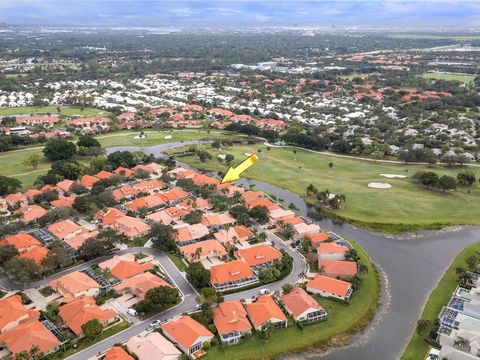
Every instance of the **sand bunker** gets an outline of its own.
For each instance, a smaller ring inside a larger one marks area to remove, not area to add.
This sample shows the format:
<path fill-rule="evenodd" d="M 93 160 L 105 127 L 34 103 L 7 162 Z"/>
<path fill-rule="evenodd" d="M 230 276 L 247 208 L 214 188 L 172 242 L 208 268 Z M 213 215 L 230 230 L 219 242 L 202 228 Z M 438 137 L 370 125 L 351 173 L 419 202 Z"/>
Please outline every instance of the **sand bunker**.
<path fill-rule="evenodd" d="M 392 187 L 392 185 L 388 183 L 384 183 L 372 182 L 368 184 L 368 187 L 378 189 L 388 189 Z"/>
<path fill-rule="evenodd" d="M 378 174 L 381 176 L 389 178 L 404 178 L 408 177 L 406 175 L 390 174 Z"/>
<path fill-rule="evenodd" d="M 171 139 L 172 139 L 172 135 L 167 135 L 163 137 L 165 138 L 164 139 L 168 140 Z"/>
<path fill-rule="evenodd" d="M 142 135 L 138 135 L 133 137 L 135 138 L 133 139 L 138 139 L 136 140 L 141 139 L 145 139 L 146 137 L 146 135 L 140 136 Z"/>
<path fill-rule="evenodd" d="M 249 153 L 244 153 L 245 156 L 250 156 L 253 154 Z"/>

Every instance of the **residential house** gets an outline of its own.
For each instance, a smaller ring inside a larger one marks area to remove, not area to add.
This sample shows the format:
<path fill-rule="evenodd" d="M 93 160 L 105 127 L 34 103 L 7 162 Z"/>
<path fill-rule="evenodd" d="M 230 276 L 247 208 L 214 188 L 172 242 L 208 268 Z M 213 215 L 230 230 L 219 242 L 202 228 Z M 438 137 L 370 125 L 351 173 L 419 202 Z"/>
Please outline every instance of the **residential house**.
<path fill-rule="evenodd" d="M 257 245 L 242 249 L 237 250 L 235 253 L 235 258 L 244 260 L 250 267 L 254 269 L 258 269 L 272 265 L 274 261 L 282 258 L 283 254 L 276 248 L 271 245 L 262 243 L 262 244 Z"/>
<path fill-rule="evenodd" d="M 165 167 L 159 164 L 155 163 L 150 163 L 146 164 L 139 164 L 132 168 L 133 171 L 135 171 L 139 169 L 141 169 L 149 173 L 150 174 L 161 175 L 163 170 Z"/>
<path fill-rule="evenodd" d="M 89 239 L 94 238 L 99 234 L 99 231 L 93 231 L 91 232 L 83 232 L 75 236 L 69 238 L 64 241 L 65 243 L 69 245 L 72 249 L 77 250 Z"/>
<path fill-rule="evenodd" d="M 147 235 L 150 230 L 150 226 L 138 218 L 127 216 L 122 216 L 124 217 L 117 218 L 115 222 L 110 226 L 120 233 L 126 236 L 127 238 L 132 239 L 146 235 Z"/>
<path fill-rule="evenodd" d="M 149 332 L 149 333 L 138 335 L 129 339 L 125 344 L 130 352 L 135 354 L 138 360 L 176 360 L 180 357 L 181 353 L 174 345 L 158 332 Z"/>
<path fill-rule="evenodd" d="M 21 221 L 27 223 L 32 222 L 37 220 L 43 216 L 47 213 L 46 209 L 38 205 L 25 205 L 27 206 L 23 206 L 14 212 L 17 214 L 21 214 L 20 222 Z"/>
<path fill-rule="evenodd" d="M 2 213 L 3 214 L 8 212 L 8 206 L 7 202 L 4 198 L 0 198 L 0 213 Z"/>
<path fill-rule="evenodd" d="M 144 192 L 153 193 L 158 191 L 164 188 L 165 184 L 161 181 L 157 180 L 144 180 L 139 182 L 132 185 L 133 188 L 139 192 Z"/>
<path fill-rule="evenodd" d="M 57 183 L 56 186 L 60 191 L 60 193 L 64 194 L 70 192 L 72 186 L 75 182 L 71 180 L 67 179 L 66 179 Z"/>
<path fill-rule="evenodd" d="M 172 204 L 176 204 L 181 202 L 189 197 L 189 193 L 180 189 L 176 188 L 172 188 L 167 191 L 162 193 L 162 197 L 168 202 Z"/>
<path fill-rule="evenodd" d="M 9 207 L 14 208 L 28 205 L 28 197 L 21 193 L 13 193 L 15 194 L 10 194 L 8 195 L 4 198 Z"/>
<path fill-rule="evenodd" d="M 153 194 L 135 199 L 128 203 L 124 204 L 124 207 L 132 211 L 137 211 L 142 208 L 153 209 L 165 204 L 165 201 L 161 194 Z"/>
<path fill-rule="evenodd" d="M 66 219 L 55 223 L 48 226 L 48 231 L 58 239 L 61 240 L 67 240 L 71 238 L 80 234 L 88 232 L 89 230 L 77 224 L 70 219 Z"/>
<path fill-rule="evenodd" d="M 41 314 L 37 310 L 25 307 L 22 303 L 22 299 L 20 295 L 15 295 L 0 300 L 0 334 L 3 334 L 23 324 L 37 320 Z"/>
<path fill-rule="evenodd" d="M 310 241 L 312 245 L 312 247 L 317 248 L 320 243 L 323 243 L 328 241 L 330 237 L 329 238 L 329 234 L 324 232 L 318 232 L 320 233 L 307 234 L 305 235 Z"/>
<path fill-rule="evenodd" d="M 29 259 L 34 261 L 39 267 L 43 268 L 43 260 L 47 257 L 49 253 L 49 249 L 44 247 L 37 247 L 22 253 L 18 256 L 18 258 Z"/>
<path fill-rule="evenodd" d="M 209 234 L 209 230 L 205 225 L 201 224 L 191 224 L 193 225 L 185 224 L 175 229 L 176 233 L 175 234 L 175 239 L 178 246 L 182 246 L 194 243 L 196 241 L 201 239 Z"/>
<path fill-rule="evenodd" d="M 95 218 L 99 220 L 102 226 L 106 227 L 116 222 L 116 220 L 126 215 L 125 214 L 125 213 L 118 209 L 113 207 L 109 207 L 98 211 L 95 215 Z"/>
<path fill-rule="evenodd" d="M 17 233 L 19 234 L 7 236 L 4 240 L 0 240 L 0 244 L 7 244 L 14 245 L 17 250 L 20 254 L 42 246 L 40 242 L 31 235 L 27 233 Z"/>
<path fill-rule="evenodd" d="M 51 201 L 50 204 L 55 208 L 72 208 L 73 204 L 74 204 L 75 198 L 74 196 L 70 196 L 68 197 L 62 197 L 56 200 Z"/>
<path fill-rule="evenodd" d="M 42 191 L 41 191 L 37 189 L 33 189 L 33 188 L 24 192 L 24 194 L 27 198 L 29 202 L 34 202 L 35 198 L 35 196 L 42 194 Z"/>
<path fill-rule="evenodd" d="M 203 348 L 205 342 L 209 342 L 215 337 L 209 330 L 189 316 L 183 315 L 168 321 L 161 326 L 162 331 L 165 336 L 182 350 L 186 354 L 195 358 L 204 353 Z"/>
<path fill-rule="evenodd" d="M 326 276 L 333 277 L 353 277 L 358 273 L 357 263 L 354 261 L 344 261 L 332 260 L 320 259 L 318 262 L 318 267 L 321 273 Z"/>
<path fill-rule="evenodd" d="M 209 228 L 218 229 L 227 225 L 231 225 L 235 224 L 236 221 L 232 216 L 227 213 L 208 213 L 206 214 L 202 214 L 202 216 L 201 223 Z"/>
<path fill-rule="evenodd" d="M 290 292 L 282 295 L 280 299 L 285 309 L 293 319 L 297 321 L 310 323 L 326 319 L 327 313 L 320 304 L 301 287 L 294 287 Z"/>
<path fill-rule="evenodd" d="M 16 123 L 19 125 L 28 126 L 30 127 L 35 126 L 39 126 L 51 128 L 56 124 L 60 122 L 60 120 L 58 117 L 46 116 L 27 116 L 25 117 L 20 117 L 16 119 Z"/>
<path fill-rule="evenodd" d="M 25 323 L 5 333 L 0 335 L 0 345 L 7 349 L 15 356 L 23 351 L 29 351 L 33 346 L 37 346 L 40 352 L 46 355 L 53 353 L 59 349 L 61 344 L 60 340 L 39 321 L 37 320 L 31 322 Z"/>
<path fill-rule="evenodd" d="M 302 222 L 303 223 L 296 224 L 293 226 L 295 235 L 293 236 L 297 239 L 301 239 L 305 236 L 309 234 L 314 234 L 319 232 L 320 230 L 320 226 L 316 224 L 311 223 L 309 224 Z"/>
<path fill-rule="evenodd" d="M 244 259 L 231 261 L 210 267 L 210 284 L 218 291 L 225 291 L 239 288 L 253 284 L 258 282 L 258 278 Z"/>
<path fill-rule="evenodd" d="M 100 285 L 95 281 L 91 278 L 82 272 L 77 271 L 65 275 L 57 279 L 50 281 L 48 285 L 63 296 L 66 302 L 70 302 L 80 297 L 87 296 L 94 297 L 99 294 L 100 290 Z"/>
<path fill-rule="evenodd" d="M 270 295 L 260 295 L 255 302 L 249 303 L 246 306 L 246 310 L 251 321 L 255 329 L 261 331 L 266 324 L 269 323 L 275 328 L 283 328 L 287 327 L 288 322 L 287 318 L 278 305 Z"/>
<path fill-rule="evenodd" d="M 183 246 L 180 249 L 184 257 L 188 262 L 201 261 L 211 259 L 224 259 L 228 254 L 222 244 L 216 240 L 204 240 L 191 244 Z"/>
<path fill-rule="evenodd" d="M 128 168 L 123 167 L 119 167 L 113 171 L 116 175 L 120 175 L 126 178 L 129 178 L 133 176 L 134 175 L 134 171 Z"/>
<path fill-rule="evenodd" d="M 80 178 L 79 182 L 88 189 L 91 189 L 95 183 L 99 181 L 100 179 L 90 175 L 85 175 Z"/>
<path fill-rule="evenodd" d="M 146 294 L 148 290 L 162 286 L 168 287 L 172 287 L 169 283 L 159 277 L 155 275 L 150 272 L 144 272 L 127 279 L 121 283 L 113 287 L 115 291 L 125 294 L 129 294 L 133 296 L 140 301 L 144 299 Z"/>
<path fill-rule="evenodd" d="M 318 258 L 324 260 L 345 260 L 347 254 L 350 249 L 346 246 L 337 244 L 333 242 L 328 242 L 324 243 L 320 243 L 317 247 Z"/>
<path fill-rule="evenodd" d="M 134 360 L 134 358 L 126 351 L 120 346 L 114 346 L 107 351 L 102 359 L 103 360 Z M 141 359 L 140 357 L 139 360 Z"/>
<path fill-rule="evenodd" d="M 225 246 L 233 246 L 238 245 L 244 247 L 248 242 L 248 241 L 254 237 L 254 232 L 242 224 L 238 226 L 234 226 L 227 229 L 221 229 L 214 234 L 215 238 Z"/>
<path fill-rule="evenodd" d="M 252 327 L 247 317 L 247 313 L 239 300 L 221 302 L 217 307 L 213 308 L 213 320 L 219 335 L 222 342 L 228 344 L 235 344 L 239 342 L 244 335 L 251 333 Z"/>
<path fill-rule="evenodd" d="M 95 319 L 99 321 L 103 326 L 107 326 L 112 323 L 118 320 L 119 318 L 116 312 L 111 309 L 103 309 L 96 305 L 95 300 L 91 297 L 83 297 L 73 300 L 72 302 L 62 305 L 59 309 L 59 315 L 63 322 L 73 333 L 79 337 L 83 337 L 83 331 L 82 326 L 88 322 Z"/>
<path fill-rule="evenodd" d="M 279 222 L 295 217 L 295 213 L 291 210 L 287 210 L 282 208 L 277 208 L 279 209 L 270 210 L 269 215 L 269 222 L 271 225 L 275 225 Z"/>
<path fill-rule="evenodd" d="M 116 175 L 112 173 L 104 170 L 102 170 L 96 174 L 95 177 L 96 178 L 102 180 L 107 180 Z"/>
<path fill-rule="evenodd" d="M 312 293 L 321 295 L 323 297 L 329 297 L 336 298 L 342 300 L 348 300 L 353 292 L 352 285 L 351 283 L 341 280 L 332 278 L 322 275 L 317 274 L 314 279 L 307 282 L 307 291 Z"/>
<path fill-rule="evenodd" d="M 119 279 L 126 279 L 142 273 L 152 268 L 155 265 L 151 262 L 143 263 L 136 262 L 134 258 L 132 259 L 127 259 L 122 256 L 113 255 L 115 256 L 111 259 L 103 262 L 99 264 L 99 267 L 103 269 L 109 269 L 112 275 Z"/>
<path fill-rule="evenodd" d="M 262 198 L 257 200 L 252 200 L 246 201 L 246 206 L 250 209 L 256 206 L 262 206 L 266 207 L 269 211 L 270 212 L 277 209 L 281 209 L 279 205 L 266 198 Z"/>
<path fill-rule="evenodd" d="M 166 225 L 168 225 L 174 223 L 176 219 L 171 216 L 168 211 L 164 210 L 160 210 L 146 216 L 144 218 L 150 222 L 157 223 L 162 223 Z"/>

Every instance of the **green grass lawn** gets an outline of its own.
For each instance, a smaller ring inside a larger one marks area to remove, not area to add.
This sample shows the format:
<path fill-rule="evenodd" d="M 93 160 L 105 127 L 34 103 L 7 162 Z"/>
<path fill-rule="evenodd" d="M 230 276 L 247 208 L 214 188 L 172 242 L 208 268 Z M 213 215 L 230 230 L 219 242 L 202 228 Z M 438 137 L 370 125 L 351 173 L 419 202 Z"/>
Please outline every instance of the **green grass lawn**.
<path fill-rule="evenodd" d="M 456 168 L 451 169 L 440 166 L 429 168 L 427 166 L 379 163 L 355 159 L 335 157 L 327 154 L 319 154 L 298 149 L 295 154 L 291 148 L 273 148 L 268 152 L 263 144 L 255 146 L 236 146 L 227 150 L 219 151 L 208 149 L 214 158 L 204 163 L 190 156 L 179 157 L 178 160 L 203 168 L 223 172 L 227 171 L 227 164 L 218 161 L 217 155 L 229 153 L 235 156 L 234 166 L 247 157 L 244 153 L 255 153 L 260 156 L 258 162 L 246 171 L 243 176 L 265 181 L 303 195 L 307 186 L 312 183 L 321 191 L 327 189 L 334 194 L 346 194 L 346 202 L 341 210 L 333 213 L 347 220 L 375 229 L 392 232 L 430 228 L 456 224 L 469 224 L 480 225 L 478 214 L 480 210 L 480 189 L 477 183 L 469 189 L 460 189 L 451 193 L 442 193 L 425 189 L 416 185 L 409 179 L 415 172 L 433 170 L 440 175 L 447 174 L 455 177 L 460 170 Z M 374 189 L 367 186 L 371 182 L 386 182 L 392 185 L 391 189 Z M 388 179 L 378 174 L 392 174 L 407 175 L 405 179 Z M 470 167 L 479 179 L 480 171 L 479 167 Z M 329 170 L 329 161 L 335 165 Z"/>
<path fill-rule="evenodd" d="M 34 114 L 58 114 L 57 107 L 53 106 L 38 107 L 28 106 L 23 107 L 0 108 L 0 115 L 10 115 L 23 114 L 27 115 Z M 111 114 L 107 111 L 93 108 L 84 108 L 82 111 L 80 108 L 66 107 L 60 107 L 60 115 L 67 116 L 79 115 L 88 117 L 89 116 L 93 116 L 100 115 L 107 116 Z"/>
<path fill-rule="evenodd" d="M 436 287 L 432 292 L 425 306 L 421 316 L 421 320 L 430 320 L 434 322 L 443 306 L 447 304 L 451 296 L 457 285 L 456 278 L 457 280 L 456 269 L 458 267 L 468 268 L 465 262 L 466 258 L 472 254 L 480 250 L 480 242 L 479 242 L 464 249 L 454 260 Z M 413 360 L 424 359 L 429 348 L 429 344 L 424 340 L 415 332 L 412 337 L 401 359 L 404 360 Z"/>
<path fill-rule="evenodd" d="M 422 77 L 428 79 L 442 80 L 451 81 L 457 81 L 466 84 L 472 83 L 475 77 L 474 75 L 464 74 L 457 74 L 443 73 L 435 72 L 433 73 L 429 72 L 423 74 Z"/>
<path fill-rule="evenodd" d="M 367 74 L 353 73 L 348 75 L 343 75 L 337 76 L 340 78 L 347 81 L 351 81 L 355 78 L 359 78 L 363 79 L 368 78 L 369 75 Z"/>
<path fill-rule="evenodd" d="M 104 340 L 132 326 L 128 321 L 124 320 L 116 325 L 110 327 L 102 332 L 102 333 L 98 338 L 93 341 L 85 338 L 79 341 L 76 348 L 71 347 L 67 349 L 67 351 L 60 353 L 58 352 L 49 356 L 48 359 L 64 359 L 81 351 L 85 349 L 94 344 Z"/>
<path fill-rule="evenodd" d="M 170 259 L 180 271 L 185 272 L 188 266 L 185 263 L 182 256 L 177 254 L 167 253 L 169 254 L 167 254 Z"/>
<path fill-rule="evenodd" d="M 338 302 L 317 297 L 318 301 L 328 313 L 328 320 L 321 323 L 305 326 L 303 331 L 292 325 L 285 329 L 275 330 L 269 340 L 263 340 L 255 336 L 245 339 L 241 344 L 230 346 L 215 346 L 208 350 L 206 359 L 227 359 L 232 360 L 255 359 L 265 359 L 274 358 L 280 354 L 296 352 L 313 348 L 344 344 L 349 341 L 349 335 L 361 330 L 371 319 L 376 309 L 380 287 L 375 268 L 364 251 L 352 241 L 364 264 L 368 266 L 368 271 L 364 276 L 361 284 L 353 296 L 350 305 L 345 305 Z"/>

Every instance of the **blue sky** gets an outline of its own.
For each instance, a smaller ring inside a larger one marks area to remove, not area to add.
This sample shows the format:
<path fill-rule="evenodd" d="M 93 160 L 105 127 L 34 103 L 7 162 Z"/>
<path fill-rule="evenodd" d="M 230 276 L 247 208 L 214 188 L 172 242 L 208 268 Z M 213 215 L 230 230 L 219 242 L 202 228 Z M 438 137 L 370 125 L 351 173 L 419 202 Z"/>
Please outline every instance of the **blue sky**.
<path fill-rule="evenodd" d="M 397 0 L 367 0 L 305 1 L 299 0 L 281 1 L 256 1 L 252 0 L 234 1 L 206 1 L 202 0 L 190 1 L 150 0 L 0 0 L 0 21 L 15 24 L 40 25 L 105 26 L 152 26 L 225 25 L 265 26 L 280 25 L 355 25 L 364 26 L 368 25 L 383 26 L 387 25 L 404 26 L 480 26 L 480 1 L 455 1 L 435 0 L 419 1 Z"/>

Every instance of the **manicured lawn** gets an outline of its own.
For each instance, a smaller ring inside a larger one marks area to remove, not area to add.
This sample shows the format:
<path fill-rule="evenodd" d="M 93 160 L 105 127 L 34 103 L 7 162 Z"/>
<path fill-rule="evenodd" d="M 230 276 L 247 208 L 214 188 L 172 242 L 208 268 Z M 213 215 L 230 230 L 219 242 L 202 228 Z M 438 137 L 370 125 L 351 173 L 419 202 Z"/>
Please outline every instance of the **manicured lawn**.
<path fill-rule="evenodd" d="M 64 359 L 87 348 L 92 345 L 114 335 L 132 326 L 128 321 L 124 320 L 123 321 L 103 331 L 99 337 L 93 341 L 87 339 L 83 339 L 79 341 L 76 348 L 71 347 L 67 351 L 59 356 L 55 356 L 55 354 L 51 355 L 51 359 L 55 359 L 60 358 Z"/>
<path fill-rule="evenodd" d="M 25 106 L 27 107 L 0 108 L 0 115 L 10 115 L 23 114 L 27 115 L 34 114 L 58 114 L 57 107 L 53 106 L 37 107 L 29 106 Z M 60 107 L 60 114 L 64 116 L 72 116 L 74 115 L 89 116 L 101 115 L 106 116 L 111 114 L 107 111 L 93 108 L 84 108 L 82 111 L 80 108 L 64 107 Z"/>
<path fill-rule="evenodd" d="M 469 84 L 470 83 L 474 80 L 475 76 L 474 75 L 462 74 L 458 74 L 442 73 L 436 72 L 432 73 L 428 72 L 430 73 L 425 73 L 421 76 L 428 79 L 434 79 L 450 81 L 457 81 L 465 84 Z"/>
<path fill-rule="evenodd" d="M 264 145 L 248 146 L 242 145 L 219 151 L 209 149 L 213 159 L 203 163 L 190 156 L 177 158 L 179 160 L 201 168 L 224 172 L 228 169 L 226 163 L 218 161 L 217 155 L 230 153 L 235 156 L 234 166 L 247 157 L 244 153 L 255 153 L 260 156 L 258 162 L 246 171 L 243 176 L 265 181 L 303 195 L 308 184 L 312 183 L 321 191 L 327 189 L 334 194 L 346 194 L 346 202 L 341 210 L 333 213 L 346 219 L 377 230 L 390 231 L 413 230 L 457 224 L 469 224 L 480 225 L 480 189 L 477 182 L 473 187 L 448 193 L 441 193 L 421 188 L 408 179 L 417 171 L 435 171 L 440 175 L 447 174 L 455 177 L 461 169 L 436 166 L 429 168 L 427 166 L 379 163 L 348 158 L 335 157 L 327 154 L 319 154 L 297 149 L 295 154 L 291 148 L 272 148 L 269 152 Z M 367 186 L 371 182 L 386 182 L 393 186 L 389 189 L 374 189 Z M 408 176 L 404 179 L 389 179 L 379 174 L 395 174 Z M 480 168 L 470 167 L 478 179 L 480 175 Z M 333 169 L 329 169 L 329 162 L 333 162 Z"/>
<path fill-rule="evenodd" d="M 205 359 L 226 359 L 233 360 L 274 358 L 282 353 L 296 352 L 317 347 L 326 347 L 334 344 L 341 345 L 349 341 L 349 335 L 361 330 L 371 319 L 377 306 L 377 301 L 380 287 L 374 267 L 363 250 L 352 242 L 359 254 L 364 264 L 368 266 L 368 272 L 363 275 L 364 277 L 360 286 L 354 294 L 350 306 L 318 297 L 317 299 L 330 316 L 326 322 L 305 326 L 303 331 L 292 325 L 285 329 L 275 330 L 269 340 L 263 340 L 254 335 L 238 345 L 230 346 L 215 346 L 208 350 Z"/>
<path fill-rule="evenodd" d="M 338 77 L 344 80 L 351 81 L 355 78 L 362 78 L 360 79 L 368 78 L 369 75 L 368 74 L 352 73 L 353 74 L 345 75 L 341 75 Z"/>
<path fill-rule="evenodd" d="M 421 320 L 429 320 L 434 322 L 443 306 L 447 304 L 451 296 L 457 285 L 456 278 L 457 280 L 456 269 L 458 267 L 462 267 L 467 268 L 465 261 L 465 259 L 474 253 L 480 250 L 480 242 L 479 242 L 464 249 L 454 260 L 436 287 L 432 292 L 425 306 L 421 316 Z M 430 345 L 415 332 L 412 337 L 402 357 L 402 360 L 414 360 L 423 359 L 426 355 Z"/>
<path fill-rule="evenodd" d="M 187 267 L 187 266 L 183 260 L 182 261 L 182 256 L 181 256 L 177 254 L 168 253 L 168 256 L 179 270 L 183 272 L 186 271 Z"/>

